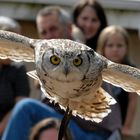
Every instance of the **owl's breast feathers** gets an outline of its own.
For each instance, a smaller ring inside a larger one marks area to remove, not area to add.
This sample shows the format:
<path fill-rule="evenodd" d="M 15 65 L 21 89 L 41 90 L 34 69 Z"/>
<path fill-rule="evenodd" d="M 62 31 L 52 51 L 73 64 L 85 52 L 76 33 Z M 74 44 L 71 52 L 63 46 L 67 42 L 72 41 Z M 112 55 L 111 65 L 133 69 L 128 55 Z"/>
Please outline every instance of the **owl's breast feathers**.
<path fill-rule="evenodd" d="M 49 77 L 43 77 L 43 79 L 41 79 L 42 84 L 46 90 L 50 95 L 51 96 L 52 96 L 65 99 L 79 101 L 83 99 L 86 99 L 84 98 L 89 96 L 89 95 L 94 93 L 100 86 L 102 82 L 102 80 L 101 76 L 100 76 L 95 79 L 88 79 L 90 80 L 85 79 L 80 81 L 81 80 L 70 81 L 72 82 L 67 81 L 63 82 L 65 81 L 56 80 L 58 79 L 53 79 Z"/>
<path fill-rule="evenodd" d="M 94 121 L 99 122 L 109 113 L 110 113 L 110 108 L 109 106 L 115 103 L 114 99 L 110 96 L 104 90 L 100 88 L 101 81 L 101 77 L 96 81 L 96 85 L 93 81 L 92 85 L 89 81 L 89 84 L 86 84 L 86 85 L 80 81 L 70 82 L 66 83 L 62 83 L 59 81 L 53 80 L 48 78 L 44 81 L 45 80 L 41 81 L 42 83 L 42 89 L 46 96 L 52 100 L 59 103 L 61 108 L 65 109 L 68 105 L 70 109 L 73 110 L 73 115 L 78 115 L 83 118 Z"/>

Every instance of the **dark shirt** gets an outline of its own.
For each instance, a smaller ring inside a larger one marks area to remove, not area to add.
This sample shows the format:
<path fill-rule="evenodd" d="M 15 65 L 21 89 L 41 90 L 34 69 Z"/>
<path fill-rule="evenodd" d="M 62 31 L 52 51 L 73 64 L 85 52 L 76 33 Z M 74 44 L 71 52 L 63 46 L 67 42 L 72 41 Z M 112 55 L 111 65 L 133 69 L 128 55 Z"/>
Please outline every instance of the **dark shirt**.
<path fill-rule="evenodd" d="M 93 38 L 86 40 L 86 43 L 85 44 L 89 47 L 96 51 L 97 45 L 97 40 Z"/>
<path fill-rule="evenodd" d="M 129 93 L 128 93 L 122 89 L 120 89 L 120 91 L 116 98 L 117 102 L 119 103 L 121 112 L 122 124 L 123 125 L 125 121 L 127 113 L 129 98 Z"/>
<path fill-rule="evenodd" d="M 26 74 L 26 70 L 23 64 L 22 63 L 18 63 L 12 62 L 11 64 L 7 65 L 2 65 L 0 68 L 0 122 L 6 114 L 7 113 L 12 109 L 15 103 L 15 98 L 19 96 L 29 96 L 30 89 L 29 86 L 28 78 Z"/>
<path fill-rule="evenodd" d="M 122 89 L 120 89 L 120 94 L 117 95 L 117 102 L 119 103 L 121 111 L 122 123 L 123 125 L 124 123 L 126 118 L 128 106 L 129 100 L 129 93 L 125 91 Z M 133 67 L 137 67 L 136 66 L 130 63 L 129 60 L 126 59 L 123 63 L 123 64 L 128 65 Z"/>
<path fill-rule="evenodd" d="M 99 35 L 99 32 L 97 35 L 89 39 L 87 39 L 85 44 L 91 48 L 96 51 L 97 47 L 97 43 Z"/>

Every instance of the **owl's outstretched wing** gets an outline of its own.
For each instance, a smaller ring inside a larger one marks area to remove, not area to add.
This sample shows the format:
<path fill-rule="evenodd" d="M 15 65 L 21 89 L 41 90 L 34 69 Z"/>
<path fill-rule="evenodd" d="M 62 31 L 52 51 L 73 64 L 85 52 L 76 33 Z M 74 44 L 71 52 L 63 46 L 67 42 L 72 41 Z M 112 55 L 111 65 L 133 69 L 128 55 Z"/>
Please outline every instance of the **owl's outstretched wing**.
<path fill-rule="evenodd" d="M 16 61 L 21 61 L 34 62 L 34 49 L 30 42 L 33 40 L 27 37 L 21 36 L 23 35 L 18 35 L 18 34 L 6 31 L 4 31 L 0 30 L 0 59 L 4 59 L 8 58 L 13 60 Z"/>
<path fill-rule="evenodd" d="M 103 80 L 115 86 L 117 86 L 123 88 L 125 91 L 130 92 L 137 92 L 140 96 L 140 70 L 136 68 L 129 66 L 115 63 L 108 61 L 108 65 L 107 68 L 104 69 L 102 73 L 103 76 Z"/>

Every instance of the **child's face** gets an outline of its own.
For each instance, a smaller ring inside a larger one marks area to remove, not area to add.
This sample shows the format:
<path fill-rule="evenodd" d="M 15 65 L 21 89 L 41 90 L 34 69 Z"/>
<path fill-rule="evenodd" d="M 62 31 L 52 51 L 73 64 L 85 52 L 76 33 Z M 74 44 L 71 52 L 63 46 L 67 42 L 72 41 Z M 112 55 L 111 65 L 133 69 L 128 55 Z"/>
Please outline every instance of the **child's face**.
<path fill-rule="evenodd" d="M 107 40 L 105 44 L 104 51 L 104 56 L 110 60 L 117 63 L 121 63 L 124 59 L 127 53 L 127 47 L 124 37 L 119 33 L 114 33 L 110 35 L 109 35 Z"/>

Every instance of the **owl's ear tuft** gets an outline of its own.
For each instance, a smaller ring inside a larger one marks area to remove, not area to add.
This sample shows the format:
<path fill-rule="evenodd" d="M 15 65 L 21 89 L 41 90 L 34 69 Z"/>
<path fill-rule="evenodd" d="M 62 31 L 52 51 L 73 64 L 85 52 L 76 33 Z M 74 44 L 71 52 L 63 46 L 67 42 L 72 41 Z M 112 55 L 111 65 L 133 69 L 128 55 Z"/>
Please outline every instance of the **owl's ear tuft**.
<path fill-rule="evenodd" d="M 88 52 L 88 53 L 94 56 L 95 55 L 95 51 L 92 49 L 90 49 L 86 51 Z"/>
<path fill-rule="evenodd" d="M 34 46 L 30 43 L 32 39 L 29 38 L 12 32 L 6 31 L 4 31 L 0 30 L 0 59 L 6 59 L 8 58 L 15 61 L 21 61 L 34 62 Z"/>

